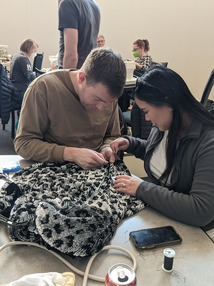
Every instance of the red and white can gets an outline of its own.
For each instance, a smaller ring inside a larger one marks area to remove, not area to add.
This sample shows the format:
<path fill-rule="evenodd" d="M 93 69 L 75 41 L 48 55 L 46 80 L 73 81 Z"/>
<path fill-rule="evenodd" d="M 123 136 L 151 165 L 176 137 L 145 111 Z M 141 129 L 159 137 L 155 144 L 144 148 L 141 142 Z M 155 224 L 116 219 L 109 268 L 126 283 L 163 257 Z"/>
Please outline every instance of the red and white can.
<path fill-rule="evenodd" d="M 134 271 L 130 266 L 120 263 L 122 264 L 116 264 L 111 267 L 108 272 L 105 279 L 105 285 L 108 286 L 135 286 L 137 285 L 135 272 Z"/>

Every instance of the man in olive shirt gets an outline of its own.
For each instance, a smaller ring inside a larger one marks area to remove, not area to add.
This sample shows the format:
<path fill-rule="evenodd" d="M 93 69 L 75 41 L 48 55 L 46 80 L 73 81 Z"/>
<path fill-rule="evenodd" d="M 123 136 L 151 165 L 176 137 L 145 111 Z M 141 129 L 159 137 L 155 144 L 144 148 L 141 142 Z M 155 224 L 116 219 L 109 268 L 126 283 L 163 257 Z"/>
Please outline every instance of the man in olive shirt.
<path fill-rule="evenodd" d="M 125 83 L 126 75 L 126 70 L 125 65 L 120 55 L 111 49 L 100 48 L 92 50 L 80 70 L 58 70 L 44 74 L 36 79 L 28 88 L 24 97 L 20 116 L 19 125 L 14 143 L 15 150 L 21 156 L 27 160 L 32 160 L 40 162 L 57 162 L 69 161 L 74 162 L 85 169 L 101 166 L 115 160 L 115 154 L 112 153 L 110 146 L 111 141 L 120 136 L 117 99 L 122 94 Z"/>

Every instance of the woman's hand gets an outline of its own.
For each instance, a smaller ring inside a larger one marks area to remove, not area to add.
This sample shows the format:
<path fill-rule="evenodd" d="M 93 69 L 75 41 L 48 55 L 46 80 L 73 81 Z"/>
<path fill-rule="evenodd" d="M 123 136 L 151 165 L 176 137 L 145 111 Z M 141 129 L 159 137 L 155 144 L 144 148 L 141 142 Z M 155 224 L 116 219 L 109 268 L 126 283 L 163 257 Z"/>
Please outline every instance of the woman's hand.
<path fill-rule="evenodd" d="M 101 153 L 104 157 L 105 159 L 111 163 L 113 163 L 120 158 L 113 152 L 112 148 L 108 147 L 106 147 L 102 149 Z"/>
<path fill-rule="evenodd" d="M 129 142 L 128 139 L 120 137 L 121 138 L 118 138 L 111 142 L 110 146 L 114 153 L 117 154 L 118 152 L 118 151 L 122 150 L 124 151 L 125 149 L 126 151 L 129 146 Z"/>
<path fill-rule="evenodd" d="M 119 192 L 122 192 L 127 194 L 131 196 L 136 196 L 136 192 L 138 187 L 143 181 L 143 180 L 126 175 L 118 175 L 120 176 L 116 176 L 113 184 L 114 188 Z"/>
<path fill-rule="evenodd" d="M 142 68 L 142 67 L 143 66 L 138 63 L 136 63 L 136 69 L 138 70 Z"/>

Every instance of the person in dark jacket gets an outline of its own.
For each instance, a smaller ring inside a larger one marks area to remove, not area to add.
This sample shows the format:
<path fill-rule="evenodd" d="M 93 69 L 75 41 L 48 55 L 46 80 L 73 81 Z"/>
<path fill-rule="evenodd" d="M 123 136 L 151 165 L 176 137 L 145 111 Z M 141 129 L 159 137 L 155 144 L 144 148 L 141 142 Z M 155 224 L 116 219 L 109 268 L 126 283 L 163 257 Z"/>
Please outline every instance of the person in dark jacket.
<path fill-rule="evenodd" d="M 10 78 L 12 83 L 14 87 L 14 93 L 12 101 L 13 101 L 13 106 L 12 108 L 17 111 L 18 120 L 19 120 L 19 116 L 23 98 L 24 94 L 28 87 L 31 82 L 36 78 L 36 74 L 32 71 L 31 61 L 33 61 L 37 51 L 38 45 L 35 41 L 30 38 L 26 38 L 21 44 L 20 49 L 20 53 L 17 54 L 12 57 L 11 65 L 10 70 Z M 16 126 L 16 130 L 18 126 L 18 121 L 17 121 Z"/>
<path fill-rule="evenodd" d="M 26 38 L 21 44 L 20 49 L 20 53 L 17 54 L 12 57 L 10 72 L 10 79 L 18 94 L 23 97 L 24 94 L 29 85 L 36 77 L 35 73 L 32 70 L 31 62 L 30 59 L 36 55 L 36 53 L 38 46 L 36 42 L 30 38 Z"/>
<path fill-rule="evenodd" d="M 135 196 L 167 216 L 171 218 L 187 224 L 198 226 L 212 225 L 214 218 L 214 178 L 213 173 L 214 151 L 214 116 L 209 112 L 195 99 L 184 81 L 177 73 L 172 70 L 162 66 L 155 66 L 139 78 L 136 88 L 136 103 L 145 114 L 146 120 L 151 120 L 153 127 L 151 132 L 147 140 L 126 136 L 114 140 L 111 144 L 112 151 L 116 153 L 120 150 L 125 150 L 144 160 L 145 170 L 148 176 L 148 181 L 138 180 L 129 176 L 117 176 L 114 185 L 116 190 Z"/>
<path fill-rule="evenodd" d="M 10 118 L 11 104 L 13 90 L 13 86 L 10 81 L 2 64 L 0 64 L 0 114 L 1 122 L 3 126 L 7 124 L 8 123 Z"/>

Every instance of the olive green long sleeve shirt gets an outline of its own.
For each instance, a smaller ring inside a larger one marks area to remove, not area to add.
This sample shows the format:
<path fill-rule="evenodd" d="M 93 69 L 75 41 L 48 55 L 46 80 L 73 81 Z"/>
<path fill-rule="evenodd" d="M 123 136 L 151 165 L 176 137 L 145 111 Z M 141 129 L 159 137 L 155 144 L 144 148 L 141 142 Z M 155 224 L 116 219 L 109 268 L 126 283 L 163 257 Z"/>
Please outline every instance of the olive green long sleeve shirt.
<path fill-rule="evenodd" d="M 87 111 L 81 104 L 70 79 L 69 70 L 58 70 L 41 76 L 32 83 L 27 90 L 24 97 L 19 121 L 19 125 L 14 143 L 15 150 L 21 156 L 27 160 L 32 160 L 40 162 L 44 162 L 63 161 L 63 153 L 65 146 L 70 147 L 87 148 L 98 151 L 101 151 L 103 147 L 109 146 L 112 140 L 120 136 L 117 100 L 113 102 L 107 103 L 106 107 L 104 111 L 94 110 Z"/>

